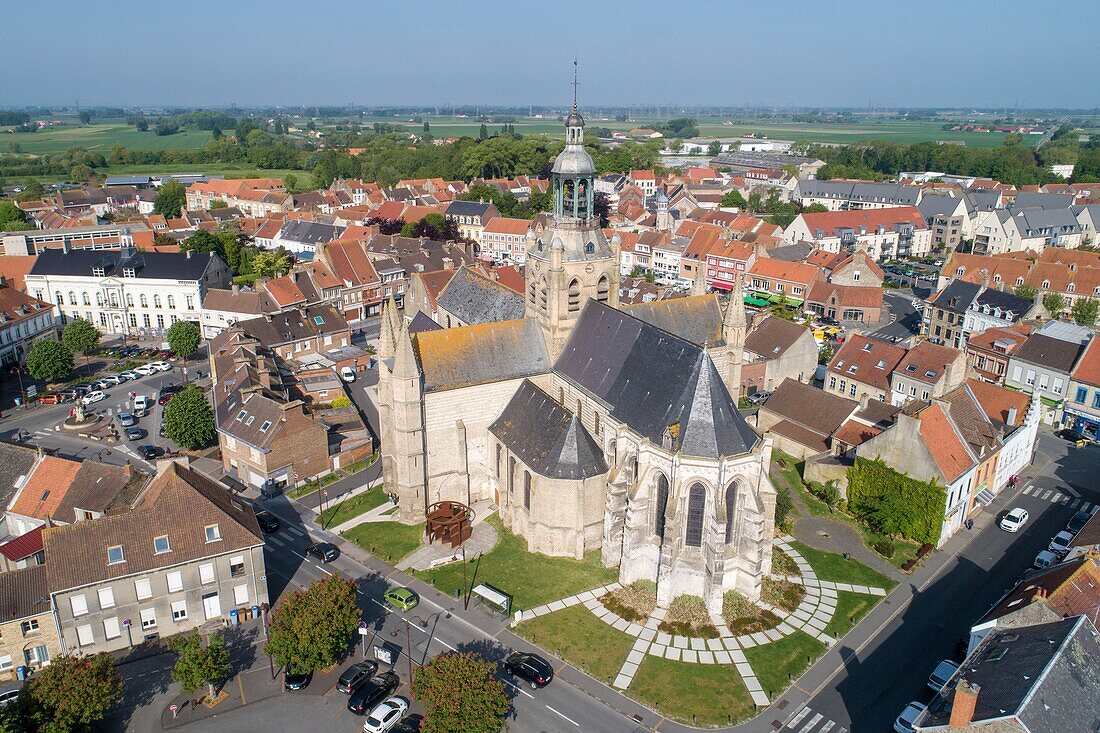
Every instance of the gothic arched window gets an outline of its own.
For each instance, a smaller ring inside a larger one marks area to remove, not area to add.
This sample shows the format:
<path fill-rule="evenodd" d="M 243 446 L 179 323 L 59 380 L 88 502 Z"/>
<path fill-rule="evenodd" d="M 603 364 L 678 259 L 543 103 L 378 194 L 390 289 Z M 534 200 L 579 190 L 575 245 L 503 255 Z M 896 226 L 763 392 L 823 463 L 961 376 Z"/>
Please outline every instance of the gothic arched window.
<path fill-rule="evenodd" d="M 669 492 L 669 486 L 667 478 L 663 474 L 658 476 L 657 481 L 655 523 L 655 534 L 663 541 L 665 530 L 665 522 Z"/>
<path fill-rule="evenodd" d="M 531 487 L 532 481 L 530 472 L 525 470 L 524 473 L 524 508 L 529 511 L 531 507 Z"/>
<path fill-rule="evenodd" d="M 610 287 L 608 279 L 606 276 L 602 276 L 598 281 L 597 290 L 597 301 L 604 304 L 608 303 Z"/>
<path fill-rule="evenodd" d="M 729 484 L 725 492 L 726 514 L 725 544 L 729 544 L 732 541 L 737 494 L 737 483 L 736 481 Z"/>
<path fill-rule="evenodd" d="M 706 496 L 706 489 L 701 483 L 695 483 L 690 487 L 687 506 L 685 544 L 692 547 L 700 547 L 701 545 Z"/>
<path fill-rule="evenodd" d="M 568 289 L 568 312 L 576 312 L 580 310 L 581 292 L 578 281 L 574 279 L 574 280 L 570 282 Z"/>

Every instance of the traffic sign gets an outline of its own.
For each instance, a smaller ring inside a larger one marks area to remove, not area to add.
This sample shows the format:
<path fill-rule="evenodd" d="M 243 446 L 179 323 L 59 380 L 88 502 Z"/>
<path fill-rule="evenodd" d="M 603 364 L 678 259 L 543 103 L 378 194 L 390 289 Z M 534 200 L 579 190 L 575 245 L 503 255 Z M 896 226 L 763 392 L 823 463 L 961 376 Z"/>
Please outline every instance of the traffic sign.
<path fill-rule="evenodd" d="M 130 627 L 132 623 L 130 619 L 127 618 L 122 621 L 124 627 Z"/>
<path fill-rule="evenodd" d="M 326 499 L 327 498 L 329 494 L 327 489 L 324 489 L 323 491 L 323 495 Z"/>
<path fill-rule="evenodd" d="M 359 634 L 363 636 L 365 636 L 369 635 L 369 630 L 365 625 L 361 625 L 358 630 Z"/>
<path fill-rule="evenodd" d="M 178 708 L 179 707 L 175 704 L 171 704 L 169 710 L 173 713 L 177 712 Z"/>
<path fill-rule="evenodd" d="M 27 396 L 33 397 L 37 395 L 38 389 L 36 385 L 32 384 L 27 387 Z"/>
<path fill-rule="evenodd" d="M 368 624 L 364 621 L 360 621 L 358 625 L 359 630 L 360 629 L 366 629 Z"/>

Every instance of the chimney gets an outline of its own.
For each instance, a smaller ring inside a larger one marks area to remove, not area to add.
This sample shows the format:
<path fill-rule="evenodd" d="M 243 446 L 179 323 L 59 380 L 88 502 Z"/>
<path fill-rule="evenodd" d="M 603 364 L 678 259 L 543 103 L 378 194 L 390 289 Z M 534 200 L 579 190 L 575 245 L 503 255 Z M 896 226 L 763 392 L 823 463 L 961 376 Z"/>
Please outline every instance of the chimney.
<path fill-rule="evenodd" d="M 968 681 L 964 679 L 960 679 L 954 692 L 949 722 L 949 729 L 967 729 L 972 722 L 980 689 L 979 685 Z"/>
<path fill-rule="evenodd" d="M 191 259 L 193 254 L 192 250 L 188 249 L 185 254 L 186 258 L 187 259 Z"/>
<path fill-rule="evenodd" d="M 864 393 L 861 397 L 859 402 L 861 410 L 866 410 L 869 404 L 870 398 L 868 394 Z"/>
<path fill-rule="evenodd" d="M 455 270 L 453 259 L 449 257 L 442 258 L 442 263 L 445 270 Z"/>
<path fill-rule="evenodd" d="M 72 249 L 70 237 L 63 237 L 62 247 L 63 253 L 67 254 L 71 252 Z"/>
<path fill-rule="evenodd" d="M 234 294 L 236 294 L 240 292 L 240 285 L 237 283 L 233 283 L 231 289 Z"/>
<path fill-rule="evenodd" d="M 1013 406 L 1008 409 L 1007 416 L 1007 424 L 1010 426 L 1014 426 L 1016 421 L 1018 412 L 1017 407 Z"/>

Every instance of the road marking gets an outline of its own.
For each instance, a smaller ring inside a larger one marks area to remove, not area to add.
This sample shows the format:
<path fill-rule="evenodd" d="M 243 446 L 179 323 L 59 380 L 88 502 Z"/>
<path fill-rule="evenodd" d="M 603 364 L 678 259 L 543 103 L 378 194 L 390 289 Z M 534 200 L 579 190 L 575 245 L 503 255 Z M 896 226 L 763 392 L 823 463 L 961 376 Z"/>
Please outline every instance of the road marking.
<path fill-rule="evenodd" d="M 273 536 L 269 536 L 266 541 L 272 543 L 277 546 L 282 547 L 284 546 L 284 542 Z"/>
<path fill-rule="evenodd" d="M 578 723 L 565 715 L 554 708 L 548 705 L 544 706 L 549 710 L 568 722 L 579 728 L 580 727 Z"/>
<path fill-rule="evenodd" d="M 1075 498 L 1071 504 L 1070 507 L 1072 509 L 1076 509 L 1081 500 L 1080 498 Z"/>
<path fill-rule="evenodd" d="M 800 733 L 806 733 L 810 730 L 817 725 L 817 724 L 824 716 L 819 713 L 816 713 L 805 726 L 801 729 Z"/>
<path fill-rule="evenodd" d="M 334 574 L 330 571 L 319 565 L 317 565 L 317 568 L 322 572 L 328 575 L 332 575 Z"/>
<path fill-rule="evenodd" d="M 1040 497 L 1042 501 L 1047 501 L 1052 494 L 1053 492 L 1050 490 L 1046 490 L 1042 496 Z"/>
<path fill-rule="evenodd" d="M 298 537 L 303 537 L 306 535 L 296 528 L 291 526 L 288 526 L 285 528 L 287 532 L 292 534 Z"/>
<path fill-rule="evenodd" d="M 1025 495 L 1030 495 L 1034 487 L 1034 485 L 1029 485 L 1021 492 Z"/>
<path fill-rule="evenodd" d="M 518 692 L 532 699 L 534 696 L 528 692 L 518 685 L 507 679 L 500 679 L 503 683 L 513 688 Z"/>

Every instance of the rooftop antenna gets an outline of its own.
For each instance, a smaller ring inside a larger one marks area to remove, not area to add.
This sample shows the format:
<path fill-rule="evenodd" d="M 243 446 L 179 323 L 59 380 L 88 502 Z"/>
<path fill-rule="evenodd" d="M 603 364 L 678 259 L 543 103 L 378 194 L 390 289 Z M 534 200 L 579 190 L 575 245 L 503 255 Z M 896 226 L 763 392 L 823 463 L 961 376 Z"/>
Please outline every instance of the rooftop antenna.
<path fill-rule="evenodd" d="M 575 56 L 574 63 L 574 80 L 573 84 L 574 88 L 574 93 L 572 109 L 573 113 L 577 113 L 577 88 L 579 84 L 578 77 L 578 61 Z"/>

